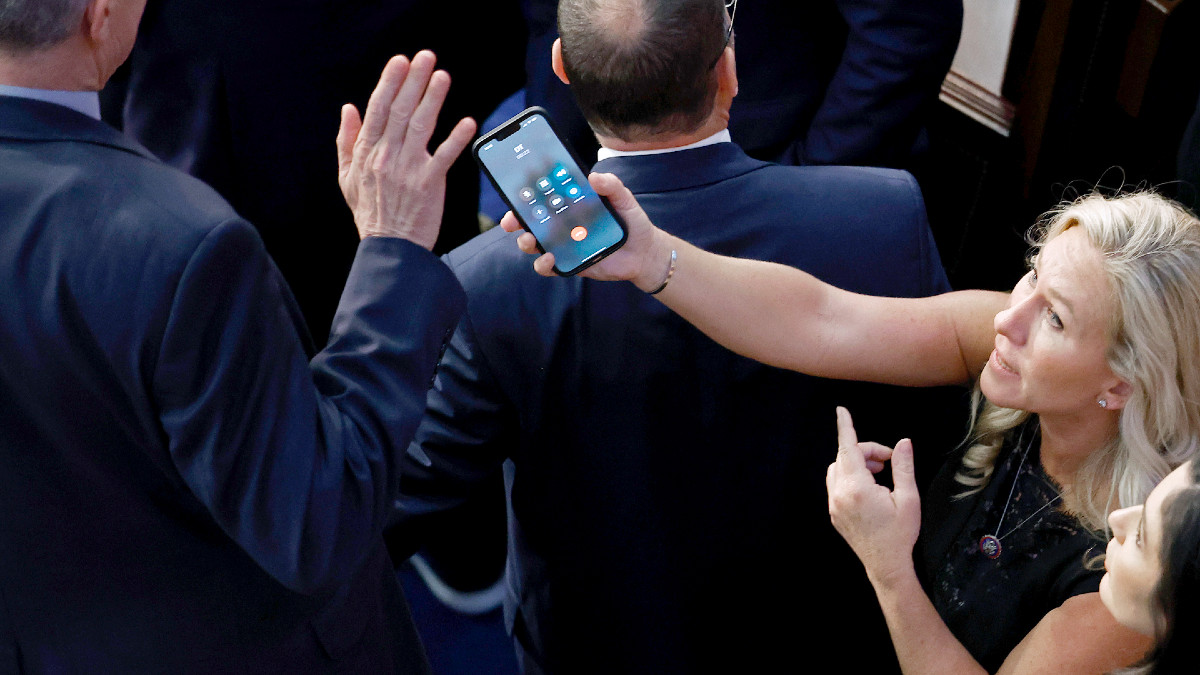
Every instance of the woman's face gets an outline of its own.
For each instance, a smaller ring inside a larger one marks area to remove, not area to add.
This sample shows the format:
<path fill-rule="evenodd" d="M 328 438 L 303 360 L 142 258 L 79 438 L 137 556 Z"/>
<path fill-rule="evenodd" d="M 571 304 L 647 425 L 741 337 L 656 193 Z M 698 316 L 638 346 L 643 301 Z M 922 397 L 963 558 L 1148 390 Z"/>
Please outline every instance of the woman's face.
<path fill-rule="evenodd" d="M 1190 485 L 1190 464 L 1185 463 L 1170 474 L 1154 488 L 1144 504 L 1114 511 L 1108 518 L 1113 535 L 1107 547 L 1105 566 L 1107 572 L 1100 582 L 1100 598 L 1119 623 L 1146 635 L 1154 636 L 1156 623 L 1160 614 L 1154 595 L 1161 572 L 1160 552 L 1163 544 L 1162 507 L 1164 500 L 1176 490 Z"/>
<path fill-rule="evenodd" d="M 1101 266 L 1101 258 L 1080 227 L 1072 227 L 1045 244 L 1033 269 L 1016 284 L 1006 309 L 995 316 L 996 337 L 994 350 L 982 374 L 980 384 L 989 401 L 1003 407 L 1019 409 L 1047 416 L 1101 411 L 1097 400 L 1106 396 L 1106 391 L 1119 383 L 1105 360 L 1108 346 L 1107 327 L 1114 308 L 1108 283 Z"/>

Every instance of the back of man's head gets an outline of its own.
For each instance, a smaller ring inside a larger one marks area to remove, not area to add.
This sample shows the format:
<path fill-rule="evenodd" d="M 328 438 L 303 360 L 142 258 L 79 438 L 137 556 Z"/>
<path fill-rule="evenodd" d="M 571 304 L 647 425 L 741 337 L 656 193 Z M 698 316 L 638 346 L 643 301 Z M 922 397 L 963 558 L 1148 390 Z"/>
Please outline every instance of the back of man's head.
<path fill-rule="evenodd" d="M 58 44 L 70 36 L 79 26 L 89 0 L 0 0 L 0 51 L 19 53 L 35 51 Z"/>
<path fill-rule="evenodd" d="M 726 24 L 723 0 L 560 0 L 558 14 L 563 66 L 579 107 L 596 133 L 629 141 L 664 134 L 687 134 L 700 128 L 711 113 L 717 89 L 717 74 L 712 65 L 724 49 Z"/>

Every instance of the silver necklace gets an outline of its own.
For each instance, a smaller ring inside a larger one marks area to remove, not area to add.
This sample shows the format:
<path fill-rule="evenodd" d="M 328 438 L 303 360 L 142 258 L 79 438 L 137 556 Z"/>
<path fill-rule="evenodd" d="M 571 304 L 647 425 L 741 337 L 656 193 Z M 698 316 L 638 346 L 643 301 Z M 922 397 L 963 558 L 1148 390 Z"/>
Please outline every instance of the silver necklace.
<path fill-rule="evenodd" d="M 1063 495 L 1059 494 L 1012 528 L 1000 535 L 986 534 L 980 538 L 978 545 L 980 551 L 990 559 L 997 559 L 1002 552 L 1001 540 L 1016 531 L 1044 510 L 1059 501 Z M 1014 480 L 995 531 L 1000 531 L 1016 485 L 1020 477 L 1020 474 L 1033 442 L 1032 438 L 1026 446 L 1017 470 L 1014 476 Z"/>

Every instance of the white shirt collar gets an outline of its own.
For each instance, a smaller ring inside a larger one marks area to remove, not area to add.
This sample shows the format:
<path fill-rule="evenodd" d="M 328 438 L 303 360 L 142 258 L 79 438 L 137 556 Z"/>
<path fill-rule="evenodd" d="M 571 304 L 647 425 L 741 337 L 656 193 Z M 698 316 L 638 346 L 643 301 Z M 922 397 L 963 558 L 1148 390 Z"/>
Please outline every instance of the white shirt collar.
<path fill-rule="evenodd" d="M 731 136 L 728 129 L 724 129 L 708 137 L 688 145 L 671 148 L 634 151 L 624 151 L 601 147 L 597 154 L 597 161 L 613 157 L 660 154 L 692 149 L 723 142 L 731 142 Z"/>
<path fill-rule="evenodd" d="M 34 99 L 67 107 L 97 120 L 101 120 L 100 109 L 100 102 L 98 92 L 92 91 L 74 91 L 37 89 L 0 84 L 0 95 Z"/>

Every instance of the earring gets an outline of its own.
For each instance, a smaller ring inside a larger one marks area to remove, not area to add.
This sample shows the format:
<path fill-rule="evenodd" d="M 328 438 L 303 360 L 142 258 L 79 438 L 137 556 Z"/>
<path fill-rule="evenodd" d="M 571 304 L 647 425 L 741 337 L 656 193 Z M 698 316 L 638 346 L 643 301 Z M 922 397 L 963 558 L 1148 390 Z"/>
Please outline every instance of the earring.
<path fill-rule="evenodd" d="M 1098 399 L 1098 405 L 1102 408 L 1107 408 L 1108 403 L 1106 399 L 1102 398 Z"/>

